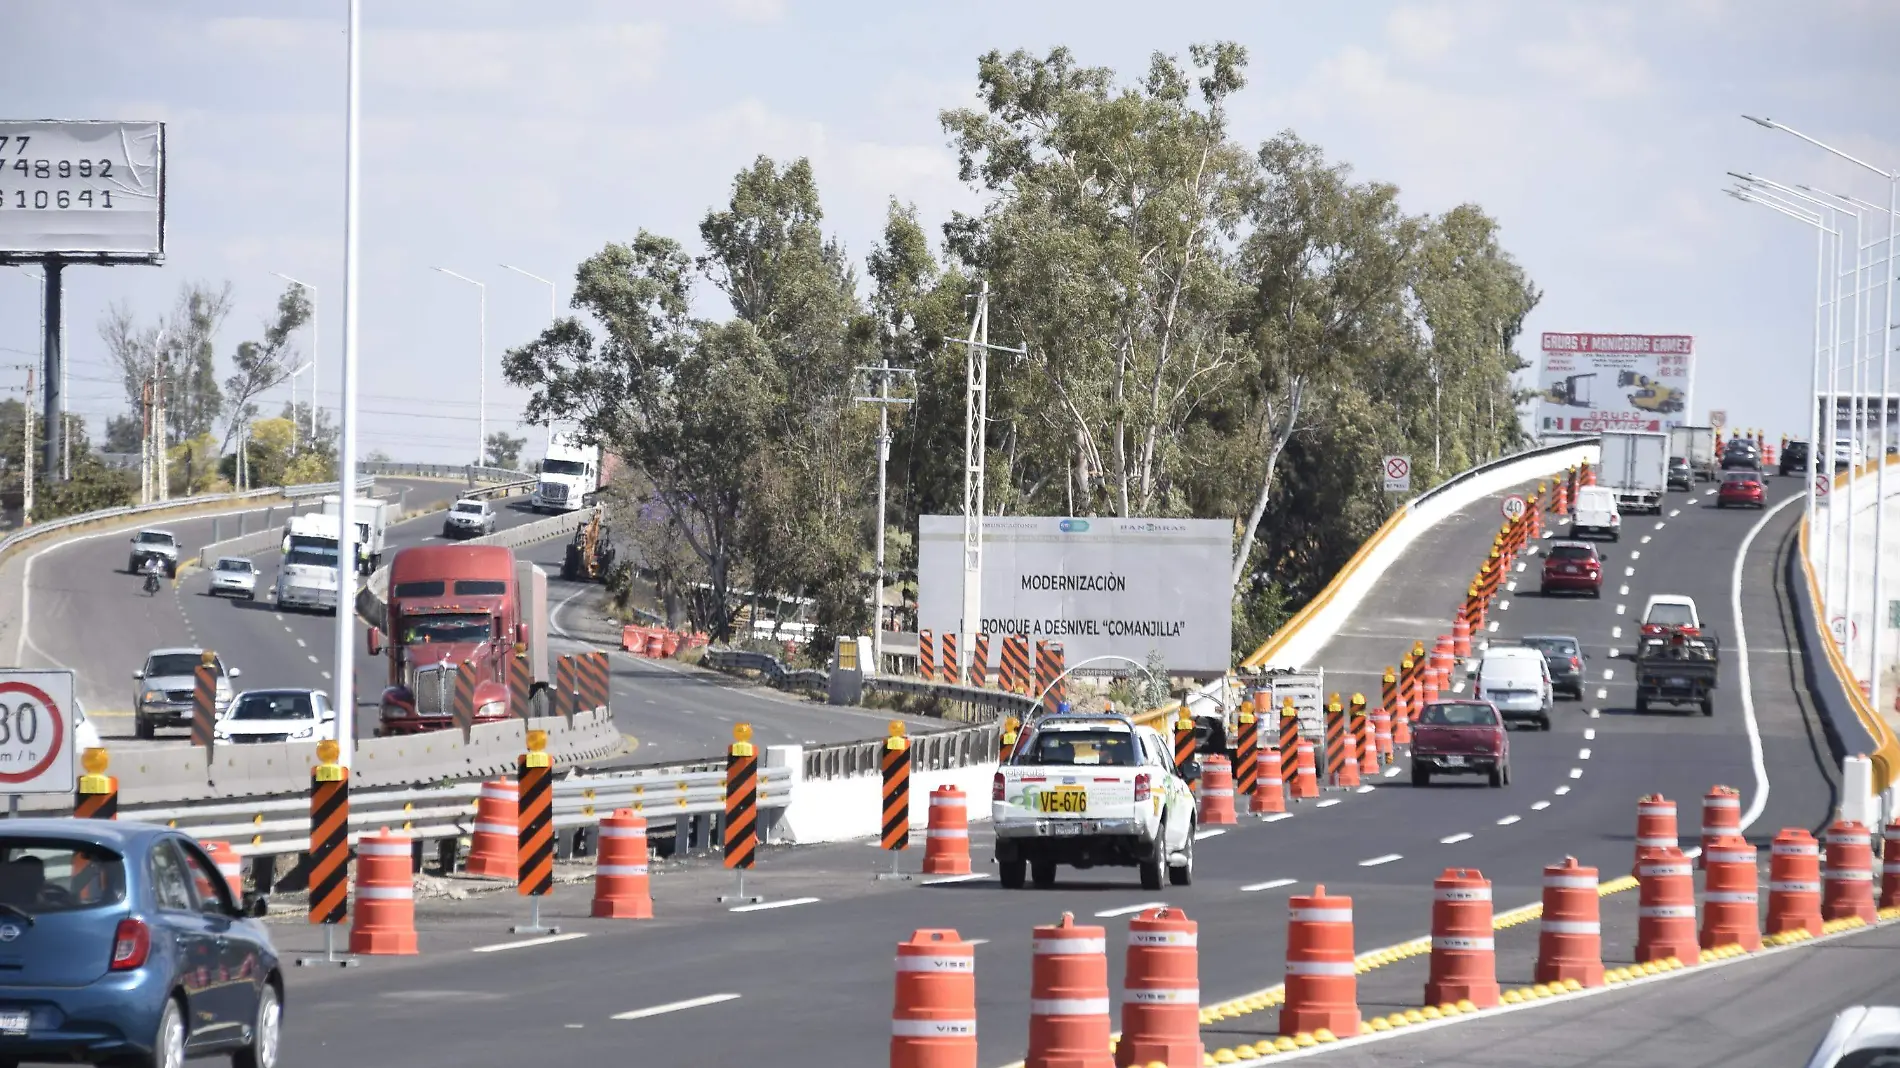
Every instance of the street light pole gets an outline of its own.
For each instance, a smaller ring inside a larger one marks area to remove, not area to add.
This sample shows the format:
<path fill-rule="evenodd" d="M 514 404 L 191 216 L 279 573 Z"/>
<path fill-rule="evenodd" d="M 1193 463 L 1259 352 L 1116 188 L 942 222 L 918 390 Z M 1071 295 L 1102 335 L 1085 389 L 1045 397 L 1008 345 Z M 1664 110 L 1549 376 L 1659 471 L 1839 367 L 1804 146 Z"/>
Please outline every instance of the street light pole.
<path fill-rule="evenodd" d="M 544 284 L 548 287 L 550 296 L 549 315 L 550 327 L 558 318 L 558 297 L 556 284 L 551 280 L 510 264 L 500 263 L 501 267 Z M 546 433 L 545 449 L 551 449 L 552 429 L 551 418 L 545 427 Z"/>
<path fill-rule="evenodd" d="M 484 465 L 486 442 L 486 368 L 485 284 L 451 270 L 439 266 L 432 269 L 475 286 L 479 292 L 479 327 L 480 339 L 478 374 L 478 445 L 474 463 L 478 467 Z"/>
<path fill-rule="evenodd" d="M 360 233 L 360 132 L 361 0 L 349 0 L 347 46 L 345 217 L 343 281 L 343 343 L 342 348 L 339 477 L 340 523 L 338 557 L 338 603 L 334 640 L 334 680 L 337 710 L 335 726 L 339 765 L 348 769 L 353 763 L 353 739 L 357 709 L 354 662 L 356 572 L 353 566 L 357 552 L 356 498 L 357 488 L 357 387 Z M 345 590 L 352 596 L 344 601 Z"/>
<path fill-rule="evenodd" d="M 307 291 L 310 295 L 312 310 L 311 316 L 312 356 L 308 366 L 315 367 L 320 357 L 319 308 L 317 287 L 298 280 L 280 272 L 272 272 L 273 275 Z M 317 394 L 320 380 L 320 372 L 312 371 L 311 410 L 309 418 L 309 437 L 314 442 L 317 434 L 316 423 Z M 292 418 L 293 426 L 295 421 L 294 400 L 293 396 Z"/>

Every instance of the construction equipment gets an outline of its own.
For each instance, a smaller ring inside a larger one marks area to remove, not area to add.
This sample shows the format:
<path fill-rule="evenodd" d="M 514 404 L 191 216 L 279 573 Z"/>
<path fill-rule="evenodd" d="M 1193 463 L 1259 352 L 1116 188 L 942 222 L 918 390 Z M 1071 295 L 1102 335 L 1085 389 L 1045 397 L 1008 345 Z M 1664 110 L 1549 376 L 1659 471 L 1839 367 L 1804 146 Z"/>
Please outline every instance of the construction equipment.
<path fill-rule="evenodd" d="M 611 531 L 604 521 L 603 508 L 595 506 L 586 522 L 579 526 L 567 547 L 560 577 L 567 581 L 602 581 L 613 566 L 615 555 L 610 536 Z"/>
<path fill-rule="evenodd" d="M 1591 390 L 1595 372 L 1567 376 L 1554 380 L 1547 389 L 1544 398 L 1550 404 L 1565 406 L 1587 408 L 1592 407 Z"/>

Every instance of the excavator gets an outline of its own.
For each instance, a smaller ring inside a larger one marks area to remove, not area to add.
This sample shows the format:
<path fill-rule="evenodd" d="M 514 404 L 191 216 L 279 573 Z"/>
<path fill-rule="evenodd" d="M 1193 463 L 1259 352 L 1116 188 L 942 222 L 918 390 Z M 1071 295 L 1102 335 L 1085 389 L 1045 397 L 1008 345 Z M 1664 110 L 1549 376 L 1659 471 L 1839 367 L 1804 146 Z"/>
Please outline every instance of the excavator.
<path fill-rule="evenodd" d="M 1629 396 L 1630 403 L 1638 409 L 1660 413 L 1670 413 L 1683 411 L 1685 405 L 1681 391 L 1637 372 L 1624 370 L 1619 373 L 1618 383 L 1620 387 L 1638 387 Z"/>
<path fill-rule="evenodd" d="M 613 566 L 615 554 L 610 538 L 610 529 L 604 522 L 604 509 L 596 504 L 585 522 L 578 527 L 566 549 L 561 575 L 563 580 L 592 582 L 602 581 Z"/>

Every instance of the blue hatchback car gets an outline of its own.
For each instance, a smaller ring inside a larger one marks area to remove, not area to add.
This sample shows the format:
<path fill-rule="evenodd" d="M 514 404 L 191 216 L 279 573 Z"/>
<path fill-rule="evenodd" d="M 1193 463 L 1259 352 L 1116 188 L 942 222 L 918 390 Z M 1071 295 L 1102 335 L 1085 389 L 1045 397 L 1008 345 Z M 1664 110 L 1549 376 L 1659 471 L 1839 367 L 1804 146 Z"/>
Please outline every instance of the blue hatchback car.
<path fill-rule="evenodd" d="M 222 1052 L 242 1068 L 273 1068 L 278 1056 L 284 993 L 278 958 L 262 922 L 249 918 L 210 858 L 192 838 L 165 827 L 129 822 L 64 819 L 19 819 L 0 822 L 0 1068 L 26 1061 L 71 1061 L 181 1068 L 186 1058 Z"/>

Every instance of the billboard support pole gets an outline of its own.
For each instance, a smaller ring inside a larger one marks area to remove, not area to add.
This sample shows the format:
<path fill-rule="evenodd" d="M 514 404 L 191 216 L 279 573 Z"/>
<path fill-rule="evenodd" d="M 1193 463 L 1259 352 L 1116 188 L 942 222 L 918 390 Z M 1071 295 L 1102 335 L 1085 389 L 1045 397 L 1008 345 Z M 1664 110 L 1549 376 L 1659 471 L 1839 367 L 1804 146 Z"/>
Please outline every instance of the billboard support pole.
<path fill-rule="evenodd" d="M 43 263 L 43 302 L 41 387 L 42 391 L 44 436 L 43 459 L 40 469 L 42 479 L 56 482 L 62 469 L 61 458 L 66 432 L 64 415 L 65 399 L 64 392 L 65 376 L 62 344 L 62 274 L 64 263 L 57 257 L 48 257 Z"/>

